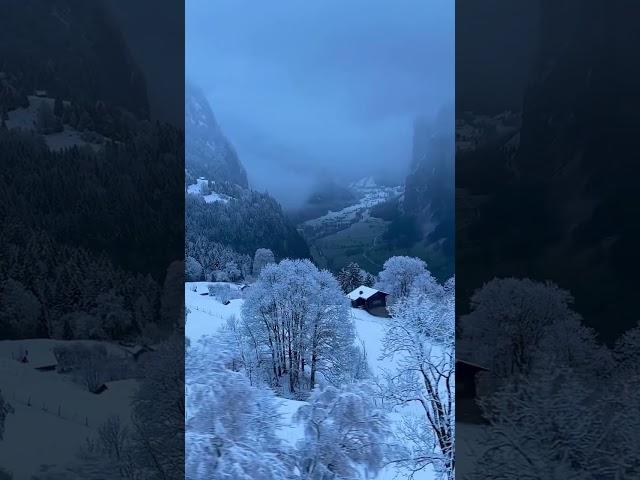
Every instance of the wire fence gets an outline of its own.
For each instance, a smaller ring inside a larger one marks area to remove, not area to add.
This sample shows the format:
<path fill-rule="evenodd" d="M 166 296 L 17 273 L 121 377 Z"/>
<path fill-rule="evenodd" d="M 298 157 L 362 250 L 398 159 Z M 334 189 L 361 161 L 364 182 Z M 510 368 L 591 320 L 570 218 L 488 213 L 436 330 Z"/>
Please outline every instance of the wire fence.
<path fill-rule="evenodd" d="M 31 395 L 17 392 L 14 389 L 4 396 L 10 403 L 20 405 L 38 410 L 45 414 L 50 415 L 59 419 L 89 428 L 97 426 L 98 422 L 91 419 L 89 415 L 83 414 L 64 406 L 63 402 L 43 400 L 39 398 L 35 398 Z"/>

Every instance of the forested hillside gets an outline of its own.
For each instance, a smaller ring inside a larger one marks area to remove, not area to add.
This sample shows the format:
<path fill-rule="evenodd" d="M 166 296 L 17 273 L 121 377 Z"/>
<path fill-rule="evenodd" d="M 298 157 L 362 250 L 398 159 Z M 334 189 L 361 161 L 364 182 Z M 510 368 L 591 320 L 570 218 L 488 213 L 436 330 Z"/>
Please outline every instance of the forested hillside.
<path fill-rule="evenodd" d="M 309 250 L 304 240 L 288 220 L 276 200 L 266 194 L 244 189 L 228 202 L 219 202 L 207 203 L 199 196 L 187 195 L 185 222 L 187 244 L 194 241 L 201 236 L 213 242 L 219 242 L 230 246 L 239 253 L 252 255 L 259 248 L 269 248 L 280 258 L 309 258 Z"/>
<path fill-rule="evenodd" d="M 112 18 L 99 2 L 26 0 L 12 3 L 0 20 L 0 59 L 0 157 L 4 161 L 0 176 L 0 247 L 5 254 L 0 257 L 0 327 L 4 337 L 127 338 L 141 335 L 150 322 L 158 327 L 162 321 L 160 294 L 169 264 L 182 256 L 182 179 L 174 174 L 184 159 L 184 134 L 171 125 L 149 122 L 145 82 Z M 83 329 L 72 326 L 103 316 L 116 316 L 120 325 L 114 329 Z M 174 329 L 175 318 L 164 326 Z"/>
<path fill-rule="evenodd" d="M 311 256 L 306 243 L 289 220 L 276 200 L 267 194 L 250 190 L 245 169 L 231 143 L 221 131 L 205 94 L 196 86 L 188 84 L 185 91 L 185 122 L 186 128 L 185 173 L 187 188 L 185 227 L 187 256 L 192 256 L 192 246 L 199 242 L 217 243 L 226 246 L 241 255 L 253 255 L 258 248 L 267 248 L 273 251 L 278 258 L 305 258 Z"/>

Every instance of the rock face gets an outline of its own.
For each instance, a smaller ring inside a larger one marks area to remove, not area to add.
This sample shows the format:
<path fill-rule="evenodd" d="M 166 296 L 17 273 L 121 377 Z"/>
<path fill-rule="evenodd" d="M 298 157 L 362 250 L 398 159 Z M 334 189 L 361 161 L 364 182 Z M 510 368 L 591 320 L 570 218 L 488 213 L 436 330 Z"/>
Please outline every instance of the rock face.
<path fill-rule="evenodd" d="M 59 97 L 76 103 L 97 102 L 122 107 L 140 118 L 147 118 L 149 110 L 145 80 L 141 71 L 135 63 L 113 18 L 100 1 L 87 2 L 80 0 L 12 0 L 5 3 L 0 20 L 0 57 L 2 61 L 0 68 L 7 76 L 18 79 L 15 84 L 23 97 L 35 91 L 42 91 L 55 98 Z M 16 108 L 11 99 L 4 98 L 6 109 Z M 4 92 L 0 92 L 0 102 Z"/>
<path fill-rule="evenodd" d="M 409 174 L 406 180 L 404 202 L 403 202 L 405 214 L 414 216 L 432 242 L 442 241 L 448 256 L 453 254 L 454 236 L 454 191 L 455 187 L 454 150 L 454 125 L 452 112 L 443 112 L 433 123 L 419 118 L 414 125 L 413 156 Z"/>
<path fill-rule="evenodd" d="M 195 86 L 187 84 L 185 88 L 185 165 L 188 173 L 196 177 L 203 177 L 218 182 L 228 182 L 236 184 L 244 188 L 248 188 L 247 174 L 231 144 L 224 135 L 218 125 L 211 108 L 203 92 Z"/>
<path fill-rule="evenodd" d="M 461 166 L 467 170 L 482 163 L 486 176 L 498 179 L 484 192 L 476 190 L 473 194 L 489 196 L 479 211 L 480 220 L 470 231 L 468 244 L 462 245 L 463 256 L 458 257 L 463 274 L 467 264 L 464 256 L 473 246 L 486 245 L 483 251 L 475 251 L 474 256 L 486 262 L 472 283 L 466 282 L 469 291 L 496 275 L 526 276 L 554 281 L 574 294 L 578 311 L 606 337 L 611 338 L 638 321 L 629 313 L 637 295 L 633 280 L 640 262 L 637 246 L 640 239 L 636 194 L 639 169 L 638 152 L 640 97 L 636 94 L 640 76 L 640 58 L 633 50 L 640 41 L 640 32 L 636 27 L 640 4 L 632 1 L 603 2 L 596 0 L 542 0 L 540 14 L 539 48 L 523 103 L 522 124 L 516 153 L 508 158 L 500 148 L 485 148 Z"/>

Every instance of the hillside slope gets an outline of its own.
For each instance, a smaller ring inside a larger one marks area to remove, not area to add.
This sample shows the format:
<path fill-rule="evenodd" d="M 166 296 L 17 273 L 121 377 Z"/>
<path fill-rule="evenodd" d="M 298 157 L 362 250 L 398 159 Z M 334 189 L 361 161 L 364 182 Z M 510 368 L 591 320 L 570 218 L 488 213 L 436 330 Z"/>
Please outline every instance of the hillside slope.
<path fill-rule="evenodd" d="M 185 88 L 185 166 L 188 173 L 188 178 L 192 181 L 194 177 L 204 177 L 221 182 L 228 182 L 236 184 L 244 188 L 248 188 L 247 174 L 234 148 L 222 132 L 217 122 L 210 105 L 202 91 L 198 87 L 188 83 Z"/>
<path fill-rule="evenodd" d="M 308 258 L 310 254 L 307 244 L 285 214 L 277 201 L 268 194 L 251 190 L 248 183 L 246 172 L 231 143 L 223 134 L 215 118 L 210 105 L 203 92 L 193 85 L 187 85 L 185 92 L 185 175 L 186 179 L 185 192 L 186 196 L 185 215 L 186 244 L 195 243 L 199 237 L 227 246 L 239 253 L 252 256 L 258 248 L 269 248 L 280 258 Z"/>
<path fill-rule="evenodd" d="M 206 292 L 207 282 L 185 284 L 185 305 L 189 310 L 185 331 L 186 336 L 193 342 L 207 335 L 215 336 L 230 316 L 234 315 L 239 318 L 244 300 L 240 299 L 232 300 L 229 305 L 224 305 L 213 298 L 202 294 Z M 355 327 L 358 345 L 361 341 L 368 356 L 369 365 L 374 376 L 382 374 L 384 370 L 393 369 L 396 359 L 379 360 L 382 349 L 382 342 L 386 331 L 385 320 L 371 315 L 360 309 L 351 309 L 351 317 Z M 299 424 L 293 421 L 293 415 L 304 402 L 281 398 L 280 411 L 283 423 L 278 435 L 293 446 L 304 434 Z M 412 406 L 389 412 L 390 419 L 394 422 L 399 422 L 402 414 L 420 414 L 420 410 Z M 388 466 L 378 473 L 374 480 L 392 480 L 398 477 L 398 473 L 392 466 Z M 435 477 L 433 473 L 429 468 L 414 475 L 414 480 L 429 480 Z M 238 288 L 232 283 L 231 288 Z"/>

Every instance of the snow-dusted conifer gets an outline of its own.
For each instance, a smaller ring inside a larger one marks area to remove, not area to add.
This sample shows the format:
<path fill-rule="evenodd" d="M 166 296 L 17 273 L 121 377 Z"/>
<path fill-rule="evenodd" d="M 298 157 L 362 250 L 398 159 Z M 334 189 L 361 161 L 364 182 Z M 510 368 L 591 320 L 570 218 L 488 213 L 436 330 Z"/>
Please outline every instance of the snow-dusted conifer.
<path fill-rule="evenodd" d="M 345 293 L 348 293 L 363 285 L 372 287 L 375 282 L 375 277 L 361 268 L 356 262 L 352 262 L 340 270 L 336 276 L 337 280 Z"/>

